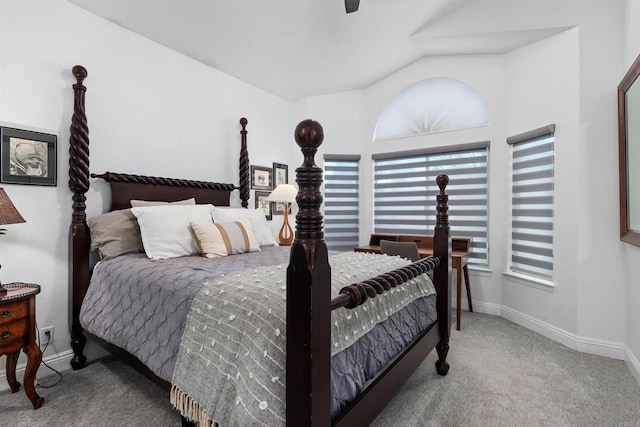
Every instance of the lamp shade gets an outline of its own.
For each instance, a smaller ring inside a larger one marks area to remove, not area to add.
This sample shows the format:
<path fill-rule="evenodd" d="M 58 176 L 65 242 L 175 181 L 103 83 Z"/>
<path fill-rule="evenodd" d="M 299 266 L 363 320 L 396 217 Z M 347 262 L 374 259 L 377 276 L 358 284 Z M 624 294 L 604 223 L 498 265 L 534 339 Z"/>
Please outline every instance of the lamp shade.
<path fill-rule="evenodd" d="M 26 222 L 13 204 L 3 188 L 0 188 L 0 225 L 22 223 Z"/>
<path fill-rule="evenodd" d="M 289 202 L 291 203 L 295 201 L 296 196 L 298 192 L 297 188 L 291 184 L 279 184 L 270 194 L 266 199 L 270 201 L 281 202 Z"/>

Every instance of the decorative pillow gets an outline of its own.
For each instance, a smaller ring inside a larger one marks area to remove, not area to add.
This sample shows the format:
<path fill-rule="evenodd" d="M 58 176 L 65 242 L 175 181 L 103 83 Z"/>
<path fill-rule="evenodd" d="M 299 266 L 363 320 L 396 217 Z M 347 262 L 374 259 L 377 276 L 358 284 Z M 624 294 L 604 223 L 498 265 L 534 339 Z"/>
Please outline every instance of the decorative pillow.
<path fill-rule="evenodd" d="M 99 252 L 101 259 L 110 259 L 126 253 L 139 252 L 143 252 L 143 246 L 137 221 L 130 209 L 124 209 L 110 212 L 90 218 L 88 222 L 90 230 L 91 240 L 91 249 Z"/>
<path fill-rule="evenodd" d="M 221 257 L 225 256 L 250 252 L 258 252 L 260 249 L 253 227 L 249 218 L 230 223 L 191 223 L 190 225 L 195 239 L 200 249 L 201 254 L 209 258 Z"/>
<path fill-rule="evenodd" d="M 190 255 L 199 253 L 199 249 L 192 235 L 190 228 L 190 222 L 201 223 L 212 221 L 212 205 L 169 205 L 131 208 L 132 213 L 137 217 L 145 253 L 151 259 L 164 259 Z"/>
<path fill-rule="evenodd" d="M 254 229 L 257 240 L 260 246 L 277 245 L 272 231 L 267 221 L 263 211 L 259 209 L 229 208 L 223 208 L 213 207 L 213 218 L 215 223 L 224 223 L 238 221 L 244 219 L 250 219 Z"/>
<path fill-rule="evenodd" d="M 155 201 L 135 200 L 130 200 L 131 207 L 159 206 L 166 205 L 168 204 L 171 205 L 195 205 L 195 198 L 191 198 L 189 199 L 171 202 L 161 201 Z"/>

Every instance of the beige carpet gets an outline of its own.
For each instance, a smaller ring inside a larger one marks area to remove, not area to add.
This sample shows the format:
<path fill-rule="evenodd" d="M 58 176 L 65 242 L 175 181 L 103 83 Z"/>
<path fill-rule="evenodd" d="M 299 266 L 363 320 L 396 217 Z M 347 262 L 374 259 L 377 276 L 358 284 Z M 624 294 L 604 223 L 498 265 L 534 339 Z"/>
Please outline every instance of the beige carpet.
<path fill-rule="evenodd" d="M 451 368 L 448 377 L 437 376 L 433 364 L 436 355 L 430 355 L 378 417 L 374 426 L 632 426 L 640 426 L 640 388 L 624 362 L 576 352 L 499 317 L 464 312 L 462 332 L 452 331 L 451 349 L 448 358 Z M 44 407 L 34 412 L 24 393 L 0 392 L 0 426 L 14 427 L 23 426 L 181 426 L 180 418 L 168 402 L 168 395 L 119 361 L 102 360 L 81 371 L 65 371 L 63 382 L 51 389 L 38 389 L 39 394 L 46 398 Z"/>

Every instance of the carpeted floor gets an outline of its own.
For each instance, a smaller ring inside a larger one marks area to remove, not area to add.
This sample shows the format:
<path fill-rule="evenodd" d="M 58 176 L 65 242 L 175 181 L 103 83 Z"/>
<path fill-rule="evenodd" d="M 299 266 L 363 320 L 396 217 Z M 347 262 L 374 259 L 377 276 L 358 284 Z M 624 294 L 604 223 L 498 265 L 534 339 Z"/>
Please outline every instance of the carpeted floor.
<path fill-rule="evenodd" d="M 624 362 L 576 352 L 501 318 L 487 315 L 464 313 L 462 332 L 452 331 L 451 348 L 448 358 L 451 368 L 447 377 L 438 376 L 433 365 L 435 354 L 429 356 L 374 422 L 375 426 L 640 426 L 640 388 Z M 121 362 L 107 359 L 94 363 L 84 370 L 64 372 L 64 380 L 52 389 L 37 389 L 46 402 L 41 409 L 34 411 L 22 390 L 18 393 L 0 392 L 0 426 L 180 426 L 180 419 L 169 403 L 167 394 Z"/>

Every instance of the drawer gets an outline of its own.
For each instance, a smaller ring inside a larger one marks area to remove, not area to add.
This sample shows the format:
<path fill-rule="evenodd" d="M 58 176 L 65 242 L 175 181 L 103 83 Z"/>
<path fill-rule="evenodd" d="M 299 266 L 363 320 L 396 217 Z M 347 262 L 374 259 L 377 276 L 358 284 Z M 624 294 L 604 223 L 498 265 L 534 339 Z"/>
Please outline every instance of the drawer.
<path fill-rule="evenodd" d="M 12 303 L 4 304 L 0 305 L 0 327 L 5 324 L 17 320 L 26 318 L 28 313 L 29 307 L 29 300 L 16 301 Z"/>
<path fill-rule="evenodd" d="M 28 322 L 22 321 L 14 321 L 16 322 L 11 322 L 0 325 L 0 347 L 3 347 L 7 345 L 16 341 L 23 340 L 26 335 Z"/>

